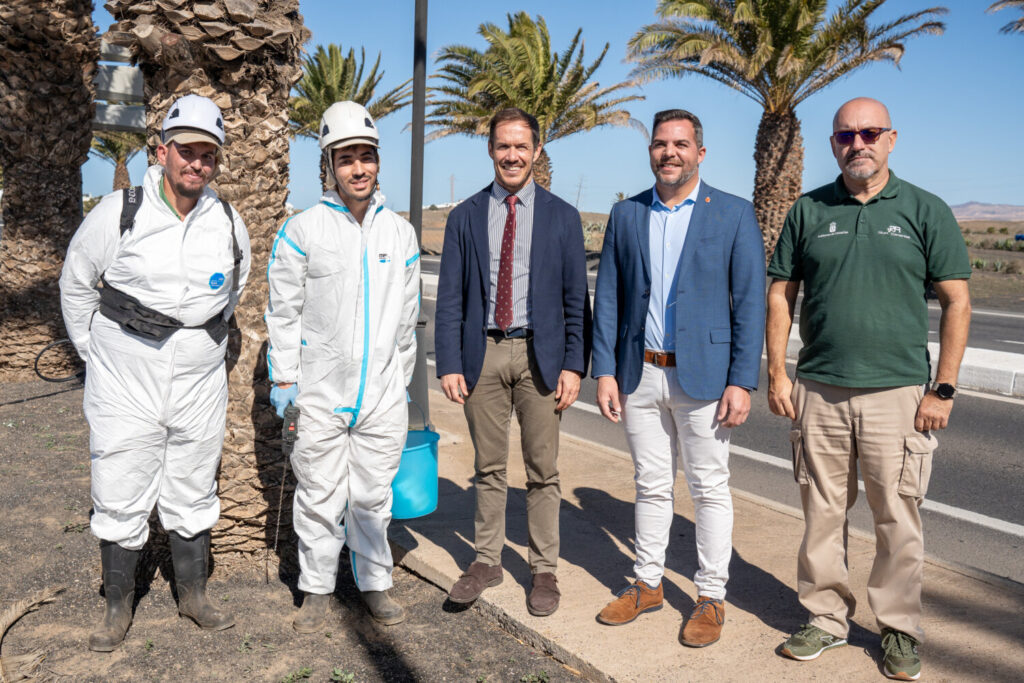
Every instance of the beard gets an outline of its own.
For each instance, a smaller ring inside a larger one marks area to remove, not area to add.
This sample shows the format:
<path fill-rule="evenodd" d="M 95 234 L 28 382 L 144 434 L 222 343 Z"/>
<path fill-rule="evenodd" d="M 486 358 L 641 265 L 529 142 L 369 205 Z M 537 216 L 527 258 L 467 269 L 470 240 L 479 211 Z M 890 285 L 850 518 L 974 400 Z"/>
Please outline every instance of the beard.
<path fill-rule="evenodd" d="M 860 153 L 862 154 L 852 154 L 847 157 L 844 169 L 845 174 L 852 178 L 859 180 L 865 180 L 872 177 L 878 170 L 877 165 L 873 157 Z M 859 160 L 863 160 L 871 163 L 854 163 Z"/>

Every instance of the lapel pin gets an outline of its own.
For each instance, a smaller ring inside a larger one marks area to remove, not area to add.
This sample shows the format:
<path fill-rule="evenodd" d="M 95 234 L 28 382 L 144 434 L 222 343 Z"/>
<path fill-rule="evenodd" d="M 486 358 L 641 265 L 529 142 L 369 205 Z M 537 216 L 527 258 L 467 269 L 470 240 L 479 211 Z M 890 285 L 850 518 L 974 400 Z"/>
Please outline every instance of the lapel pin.
<path fill-rule="evenodd" d="M 706 196 L 705 198 L 705 202 L 708 203 L 711 201 L 709 196 Z"/>

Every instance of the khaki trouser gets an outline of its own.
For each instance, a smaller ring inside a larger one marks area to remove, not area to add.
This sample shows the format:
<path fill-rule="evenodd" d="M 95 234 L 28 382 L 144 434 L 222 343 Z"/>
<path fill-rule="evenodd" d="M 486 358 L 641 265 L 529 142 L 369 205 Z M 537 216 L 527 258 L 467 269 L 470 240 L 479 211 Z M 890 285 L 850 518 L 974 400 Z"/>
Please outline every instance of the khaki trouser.
<path fill-rule="evenodd" d="M 558 519 L 561 496 L 557 462 L 560 416 L 555 410 L 554 392 L 545 390 L 539 380 L 534 382 L 535 367 L 532 362 L 532 342 L 525 339 L 503 339 L 499 341 L 489 337 L 480 378 L 466 400 L 465 413 L 475 452 L 475 478 L 476 500 L 475 534 L 476 560 L 489 565 L 499 565 L 505 538 L 505 522 L 507 483 L 508 438 L 512 411 L 514 407 L 521 429 L 521 443 L 527 475 L 526 497 L 529 543 L 529 562 L 532 573 L 555 572 L 559 550 L 559 532 Z"/>
<path fill-rule="evenodd" d="M 798 417 L 791 434 L 795 477 L 800 486 L 805 522 L 805 532 L 798 559 L 798 590 L 800 602 L 810 612 L 810 623 L 836 636 L 847 637 L 848 620 L 854 614 L 855 600 L 849 586 L 847 548 L 847 512 L 856 500 L 858 462 L 874 522 L 876 553 L 868 583 L 868 600 L 880 628 L 889 627 L 923 640 L 920 624 L 923 559 L 923 536 L 919 508 L 926 492 L 936 440 L 931 434 L 914 431 L 914 417 L 923 392 L 922 386 L 869 389 L 844 388 L 798 378 L 792 394 Z"/>

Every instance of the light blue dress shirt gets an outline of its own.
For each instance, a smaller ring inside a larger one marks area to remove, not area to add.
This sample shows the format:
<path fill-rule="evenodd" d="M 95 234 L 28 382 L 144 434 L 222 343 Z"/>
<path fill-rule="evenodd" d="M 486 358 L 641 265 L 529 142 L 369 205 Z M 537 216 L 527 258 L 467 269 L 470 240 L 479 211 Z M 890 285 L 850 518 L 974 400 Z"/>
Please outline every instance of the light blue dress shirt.
<path fill-rule="evenodd" d="M 676 295 L 678 278 L 678 267 L 693 210 L 700 187 L 699 181 L 691 193 L 672 209 L 661 202 L 656 186 L 653 191 L 654 200 L 650 211 L 649 236 L 651 287 L 645 334 L 645 349 L 675 352 Z"/>

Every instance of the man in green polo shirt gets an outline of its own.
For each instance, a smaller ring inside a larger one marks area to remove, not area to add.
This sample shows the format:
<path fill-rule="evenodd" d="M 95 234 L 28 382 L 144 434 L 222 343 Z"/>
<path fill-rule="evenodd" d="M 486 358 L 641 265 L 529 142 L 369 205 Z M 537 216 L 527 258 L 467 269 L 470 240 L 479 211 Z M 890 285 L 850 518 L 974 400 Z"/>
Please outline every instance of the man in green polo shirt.
<path fill-rule="evenodd" d="M 874 99 L 858 98 L 844 104 L 835 114 L 831 146 L 842 173 L 836 181 L 801 196 L 790 210 L 767 273 L 773 279 L 768 292 L 767 341 L 770 409 L 793 420 L 791 436 L 795 477 L 800 486 L 806 528 L 798 558 L 799 599 L 810 614 L 809 622 L 786 641 L 781 652 L 797 660 L 813 659 L 826 649 L 844 645 L 856 601 L 849 586 L 846 552 L 846 514 L 856 498 L 858 463 L 874 519 L 878 547 L 868 584 L 868 599 L 882 632 L 885 675 L 900 680 L 915 680 L 921 674 L 917 646 L 924 636 L 920 625 L 923 538 L 919 507 L 926 492 L 936 441 L 931 431 L 946 427 L 969 328 L 970 306 L 967 282 L 971 272 L 965 245 L 950 208 L 937 197 L 895 176 L 886 163 L 898 137 L 885 106 Z M 942 309 L 936 381 L 929 389 L 928 321 L 925 288 L 932 282 Z M 805 285 L 799 325 L 802 342 L 794 384 L 786 374 L 785 355 L 800 283 Z"/>

